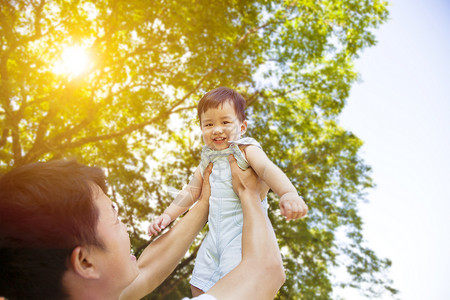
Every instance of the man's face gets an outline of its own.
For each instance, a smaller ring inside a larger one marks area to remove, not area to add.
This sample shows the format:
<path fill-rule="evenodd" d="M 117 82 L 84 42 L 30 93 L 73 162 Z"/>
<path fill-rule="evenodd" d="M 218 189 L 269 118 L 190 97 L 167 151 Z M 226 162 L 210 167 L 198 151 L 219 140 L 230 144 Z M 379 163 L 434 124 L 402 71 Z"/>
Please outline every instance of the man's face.
<path fill-rule="evenodd" d="M 99 217 L 97 227 L 98 234 L 100 239 L 104 244 L 106 249 L 98 249 L 97 257 L 100 257 L 99 261 L 103 279 L 109 282 L 103 283 L 107 286 L 114 286 L 115 288 L 122 289 L 129 285 L 135 279 L 139 273 L 135 258 L 131 253 L 130 241 L 126 226 L 122 223 L 118 217 L 118 212 L 115 208 L 111 200 L 105 195 L 101 189 L 97 186 L 94 192 L 95 198 L 95 203 L 99 212 Z"/>

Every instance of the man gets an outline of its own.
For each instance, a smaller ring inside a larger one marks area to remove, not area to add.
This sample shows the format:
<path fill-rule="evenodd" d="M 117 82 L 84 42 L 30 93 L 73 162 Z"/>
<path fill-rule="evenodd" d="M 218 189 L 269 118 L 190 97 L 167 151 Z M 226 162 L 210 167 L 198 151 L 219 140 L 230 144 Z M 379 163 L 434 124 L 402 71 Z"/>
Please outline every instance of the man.
<path fill-rule="evenodd" d="M 30 164 L 13 170 L 0 178 L 0 295 L 10 300 L 19 299 L 140 299 L 155 289 L 174 269 L 206 222 L 208 213 L 209 183 L 210 166 L 205 173 L 203 192 L 197 204 L 169 231 L 147 247 L 137 261 L 130 253 L 130 242 L 125 225 L 120 222 L 117 211 L 107 196 L 103 172 L 99 169 L 81 165 L 72 161 L 55 161 L 51 162 Z M 230 157 L 234 187 L 241 200 L 244 213 L 242 260 L 239 266 L 222 279 L 200 299 L 272 299 L 285 280 L 280 254 L 272 228 L 266 216 L 261 209 L 258 188 L 261 183 L 252 170 L 240 171 L 234 158 Z"/>

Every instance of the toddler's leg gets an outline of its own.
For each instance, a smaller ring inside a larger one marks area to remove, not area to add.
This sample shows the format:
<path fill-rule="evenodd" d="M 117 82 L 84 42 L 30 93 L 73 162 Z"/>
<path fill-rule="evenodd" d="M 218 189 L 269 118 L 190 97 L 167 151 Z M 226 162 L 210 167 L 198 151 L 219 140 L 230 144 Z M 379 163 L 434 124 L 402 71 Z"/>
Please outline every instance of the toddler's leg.
<path fill-rule="evenodd" d="M 202 295 L 200 294 L 204 294 L 204 291 L 192 285 L 191 286 L 192 297 L 196 297 Z"/>

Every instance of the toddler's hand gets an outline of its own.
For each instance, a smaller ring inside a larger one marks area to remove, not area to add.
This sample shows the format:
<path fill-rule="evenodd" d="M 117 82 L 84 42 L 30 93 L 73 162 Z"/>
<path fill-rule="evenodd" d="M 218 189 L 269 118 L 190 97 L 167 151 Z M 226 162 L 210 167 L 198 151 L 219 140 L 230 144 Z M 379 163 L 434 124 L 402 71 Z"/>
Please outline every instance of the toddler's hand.
<path fill-rule="evenodd" d="M 171 220 L 172 221 L 170 216 L 167 214 L 163 213 L 163 214 L 155 218 L 148 228 L 148 232 L 149 236 L 156 235 L 158 235 L 166 226 L 170 224 Z"/>
<path fill-rule="evenodd" d="M 300 218 L 306 215 L 308 211 L 308 208 L 303 199 L 295 193 L 287 193 L 280 197 L 280 206 L 281 214 L 285 217 L 287 221 L 291 220 L 295 220 Z"/>

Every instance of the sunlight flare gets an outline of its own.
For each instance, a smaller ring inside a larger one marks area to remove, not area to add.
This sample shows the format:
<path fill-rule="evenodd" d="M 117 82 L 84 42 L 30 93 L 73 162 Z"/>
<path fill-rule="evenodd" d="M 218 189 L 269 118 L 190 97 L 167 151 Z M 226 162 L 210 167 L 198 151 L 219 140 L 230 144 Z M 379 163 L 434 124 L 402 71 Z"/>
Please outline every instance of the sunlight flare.
<path fill-rule="evenodd" d="M 60 75 L 66 75 L 72 78 L 78 76 L 84 72 L 87 71 L 90 64 L 90 58 L 85 48 L 78 46 L 73 46 L 65 48 L 62 53 L 60 58 L 55 64 L 53 68 L 53 72 Z"/>

